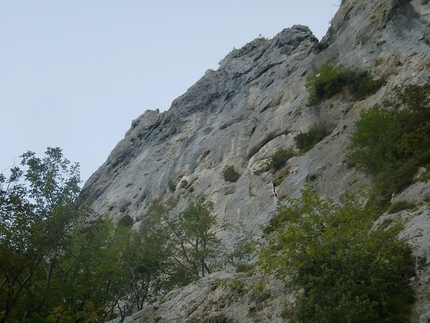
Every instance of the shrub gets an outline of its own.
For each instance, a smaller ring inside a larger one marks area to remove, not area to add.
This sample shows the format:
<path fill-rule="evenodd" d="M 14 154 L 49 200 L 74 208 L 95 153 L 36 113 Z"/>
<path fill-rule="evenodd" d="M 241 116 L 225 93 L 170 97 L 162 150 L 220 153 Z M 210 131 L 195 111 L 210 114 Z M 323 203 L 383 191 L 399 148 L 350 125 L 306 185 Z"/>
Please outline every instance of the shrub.
<path fill-rule="evenodd" d="M 323 100 L 327 99 L 340 92 L 345 88 L 352 94 L 355 99 L 361 99 L 376 92 L 385 82 L 385 80 L 376 80 L 372 79 L 367 71 L 362 71 L 358 72 L 345 69 L 343 65 L 332 66 L 328 64 L 323 64 L 318 70 L 317 74 L 308 76 L 306 80 L 306 87 L 310 94 L 309 102 L 311 105 L 319 103 Z"/>
<path fill-rule="evenodd" d="M 223 123 L 219 128 L 219 130 L 222 130 L 226 128 L 231 124 L 228 123 Z"/>
<path fill-rule="evenodd" d="M 132 217 L 129 215 L 124 215 L 118 222 L 118 226 L 121 227 L 130 227 L 132 226 L 134 221 Z"/>
<path fill-rule="evenodd" d="M 298 149 L 303 153 L 307 152 L 311 149 L 320 141 L 329 134 L 329 131 L 326 122 L 317 122 L 310 128 L 308 132 L 300 133 L 294 138 L 295 143 Z"/>
<path fill-rule="evenodd" d="M 180 183 L 180 188 L 184 188 L 188 185 L 188 181 L 186 180 L 182 180 Z"/>
<path fill-rule="evenodd" d="M 390 206 L 387 210 L 388 213 L 391 214 L 399 212 L 403 210 L 415 208 L 413 207 L 417 206 L 413 202 L 405 200 L 400 200 L 390 205 Z"/>
<path fill-rule="evenodd" d="M 168 187 L 171 193 L 172 193 L 176 190 L 176 186 L 170 178 L 168 182 Z"/>
<path fill-rule="evenodd" d="M 361 113 L 360 118 L 356 123 L 354 132 L 351 137 L 351 150 L 350 159 L 361 169 L 373 177 L 373 188 L 376 196 L 382 196 L 382 202 L 386 203 L 393 193 L 398 192 L 412 183 L 420 167 L 427 167 L 430 163 L 430 113 L 430 84 L 422 86 L 408 86 L 403 91 L 395 89 L 399 93 L 396 97 L 392 109 L 383 108 L 377 105 Z"/>
<path fill-rule="evenodd" d="M 225 181 L 234 182 L 235 182 L 240 178 L 240 174 L 235 170 L 234 166 L 229 166 L 225 168 L 223 172 L 223 177 Z"/>
<path fill-rule="evenodd" d="M 255 265 L 248 263 L 238 263 L 236 266 L 236 273 L 240 273 L 249 272 L 255 268 Z"/>
<path fill-rule="evenodd" d="M 399 239 L 398 235 L 402 227 L 396 223 L 385 230 L 372 230 L 373 222 L 379 215 L 377 209 L 360 201 L 366 200 L 346 194 L 341 203 L 321 199 L 312 188 L 308 187 L 302 191 L 302 197 L 298 199 L 290 199 L 287 204 L 278 206 L 277 225 L 267 232 L 274 231 L 267 238 L 267 245 L 260 250 L 260 264 L 267 273 L 275 272 L 282 277 L 291 277 L 293 283 L 303 291 L 290 313 L 291 322 L 407 322 L 414 299 L 414 292 L 408 281 L 415 275 L 415 265 L 410 246 L 404 241 Z"/>
<path fill-rule="evenodd" d="M 345 80 L 342 73 L 344 69 L 343 65 L 339 65 L 335 67 L 326 64 L 319 67 L 317 75 L 308 76 L 306 80 L 306 87 L 310 94 L 310 104 L 316 104 L 324 99 L 327 99 L 341 91 L 342 88 L 345 84 Z"/>
<path fill-rule="evenodd" d="M 291 149 L 278 148 L 275 153 L 269 157 L 267 168 L 275 172 L 284 166 L 289 159 L 294 156 L 294 150 L 290 148 Z"/>
<path fill-rule="evenodd" d="M 284 181 L 286 177 L 284 176 L 279 177 L 275 178 L 272 182 L 274 186 L 278 186 Z"/>

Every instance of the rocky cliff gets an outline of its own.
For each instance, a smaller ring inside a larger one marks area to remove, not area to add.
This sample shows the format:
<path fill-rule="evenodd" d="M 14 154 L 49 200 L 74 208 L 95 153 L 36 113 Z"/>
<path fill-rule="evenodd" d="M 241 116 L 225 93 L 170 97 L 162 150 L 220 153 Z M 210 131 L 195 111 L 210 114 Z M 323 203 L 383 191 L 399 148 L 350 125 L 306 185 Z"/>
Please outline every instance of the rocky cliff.
<path fill-rule="evenodd" d="M 279 199 L 297 196 L 305 183 L 310 180 L 322 196 L 336 198 L 346 190 L 354 190 L 369 181 L 367 177 L 347 164 L 347 150 L 350 135 L 360 111 L 381 102 L 387 94 L 400 85 L 426 83 L 430 81 L 430 2 L 419 0 L 344 0 L 335 16 L 325 37 L 319 42 L 307 27 L 298 25 L 285 29 L 271 40 L 255 39 L 240 49 L 234 50 L 225 57 L 216 71 L 210 70 L 184 94 L 175 100 L 167 112 L 147 111 L 133 121 L 131 127 L 103 164 L 84 185 L 82 195 L 91 200 L 96 211 L 108 214 L 116 220 L 127 214 L 136 220 L 136 226 L 145 224 L 139 221 L 152 200 L 159 198 L 182 197 L 192 188 L 195 193 L 205 193 L 214 204 L 218 218 L 232 224 L 243 223 L 250 232 L 259 235 L 259 226 L 270 219 Z M 244 318 L 239 322 L 281 322 L 282 302 L 288 302 L 289 296 L 279 292 L 279 286 L 273 286 L 262 307 L 252 299 L 238 299 L 234 306 L 226 291 L 220 295 L 211 292 L 214 279 L 208 278 L 199 284 L 179 292 L 179 296 L 173 297 L 158 310 L 159 322 L 203 322 L 198 315 L 210 312 L 213 317 L 221 313 L 226 320 L 218 322 L 233 322 L 237 314 Z M 309 94 L 305 88 L 306 77 L 326 63 L 334 65 L 341 64 L 351 69 L 369 71 L 373 78 L 386 78 L 387 82 L 377 93 L 357 102 L 346 95 L 337 95 L 314 106 L 308 106 Z M 408 220 L 403 233 L 413 245 L 416 256 L 430 258 L 430 226 L 429 207 L 425 199 L 430 192 L 430 182 L 421 182 L 413 185 L 392 199 L 408 199 L 418 203 L 419 209 L 398 215 Z M 330 133 L 307 153 L 291 158 L 282 171 L 283 181 L 276 186 L 271 183 L 278 175 L 263 170 L 268 158 L 279 148 L 295 148 L 294 138 L 298 133 L 306 131 L 317 121 L 322 121 L 329 125 Z M 414 317 L 414 322 L 426 322 L 430 315 L 430 269 L 427 261 L 421 268 L 415 284 L 420 294 Z M 222 173 L 227 166 L 233 166 L 241 176 L 235 183 L 225 182 Z M 216 306 L 220 299 L 228 299 L 221 308 Z M 169 184 L 177 187 L 174 191 L 169 189 Z"/>

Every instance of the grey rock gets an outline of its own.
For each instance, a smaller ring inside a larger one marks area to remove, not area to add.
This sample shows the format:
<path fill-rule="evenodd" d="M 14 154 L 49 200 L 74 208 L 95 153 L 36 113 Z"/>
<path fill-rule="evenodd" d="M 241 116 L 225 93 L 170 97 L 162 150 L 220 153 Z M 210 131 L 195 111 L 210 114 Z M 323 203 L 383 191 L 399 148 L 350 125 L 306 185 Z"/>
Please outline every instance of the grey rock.
<path fill-rule="evenodd" d="M 127 214 L 136 219 L 137 225 L 145 225 L 140 220 L 150 203 L 157 198 L 183 198 L 191 187 L 195 193 L 205 193 L 215 206 L 214 211 L 220 220 L 233 224 L 242 224 L 257 237 L 260 233 L 260 225 L 266 223 L 273 216 L 277 203 L 287 197 L 297 197 L 306 182 L 311 180 L 320 194 L 328 198 L 338 198 L 347 190 L 355 191 L 368 182 L 368 178 L 348 165 L 347 150 L 350 135 L 361 111 L 379 103 L 398 86 L 427 83 L 430 79 L 430 8 L 419 0 L 365 0 L 359 1 L 345 0 L 340 7 L 326 36 L 319 42 L 307 27 L 298 25 L 285 29 L 271 40 L 257 39 L 230 53 L 222 60 L 217 70 L 210 70 L 184 94 L 174 101 L 167 112 L 148 111 L 133 121 L 131 127 L 103 164 L 84 185 L 82 196 L 91 200 L 97 212 L 107 214 L 116 220 Z M 374 78 L 386 78 L 387 82 L 377 93 L 361 101 L 355 101 L 339 94 L 315 106 L 308 106 L 309 95 L 305 88 L 306 76 L 312 74 L 324 63 L 341 64 L 353 69 L 369 71 Z M 187 287 L 156 311 L 165 322 L 171 317 L 184 317 L 183 313 L 195 308 L 195 315 L 224 315 L 229 318 L 242 314 L 240 308 L 249 310 L 249 304 L 245 305 L 236 300 L 237 313 L 209 307 L 209 303 L 228 298 L 228 292 L 219 295 L 210 290 L 211 279 Z M 417 257 L 428 256 L 430 244 L 428 231 L 430 220 L 425 194 L 430 190 L 429 181 L 411 187 L 393 198 L 415 200 L 420 207 L 405 217 L 406 223 L 403 235 L 413 244 Z M 294 136 L 309 129 L 317 121 L 324 121 L 330 124 L 331 133 L 308 152 L 290 159 L 285 167 L 275 174 L 263 170 L 268 159 L 278 148 L 294 147 Z M 425 322 L 430 317 L 429 286 L 429 264 L 427 260 L 420 270 L 417 285 L 420 300 L 416 307 L 414 322 Z M 236 183 L 225 182 L 221 172 L 228 166 L 233 166 L 242 175 Z M 281 175 L 286 177 L 279 186 L 273 187 L 272 180 Z M 267 311 L 278 311 L 278 307 L 266 303 Z M 242 322 L 257 322 L 259 318 L 251 316 Z M 176 184 L 176 191 L 170 192 L 168 182 Z M 184 179 L 188 182 L 184 189 L 179 186 Z M 178 208 L 184 207 L 185 203 L 179 203 Z M 177 322 L 189 322 L 182 318 Z"/>

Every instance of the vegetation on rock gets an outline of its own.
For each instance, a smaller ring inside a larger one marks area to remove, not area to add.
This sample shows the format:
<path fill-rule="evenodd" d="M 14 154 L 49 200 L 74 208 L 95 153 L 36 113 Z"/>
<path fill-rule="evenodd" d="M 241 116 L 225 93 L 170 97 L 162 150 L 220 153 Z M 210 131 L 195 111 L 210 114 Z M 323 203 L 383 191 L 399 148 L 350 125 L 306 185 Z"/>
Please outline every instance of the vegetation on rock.
<path fill-rule="evenodd" d="M 403 90 L 399 90 L 394 102 L 390 109 L 377 105 L 361 113 L 359 122 L 357 121 L 355 130 L 351 138 L 352 146 L 351 160 L 361 169 L 373 177 L 374 196 L 382 196 L 382 202 L 390 200 L 392 194 L 400 191 L 412 183 L 420 167 L 428 167 L 430 163 L 430 115 L 430 84 L 421 86 L 415 85 L 407 87 Z"/>
<path fill-rule="evenodd" d="M 270 156 L 268 161 L 267 168 L 273 172 L 275 172 L 283 167 L 290 158 L 294 156 L 294 152 L 293 149 L 278 148 L 274 154 Z"/>
<path fill-rule="evenodd" d="M 317 122 L 306 132 L 302 132 L 295 136 L 294 140 L 297 147 L 301 153 L 305 153 L 311 149 L 326 136 L 330 133 L 326 122 Z"/>
<path fill-rule="evenodd" d="M 79 202 L 79 165 L 70 163 L 67 159 L 63 158 L 61 148 L 48 148 L 44 158 L 38 158 L 32 151 L 21 155 L 21 165 L 11 169 L 9 178 L 0 174 L 0 322 L 75 322 L 80 321 L 93 322 L 110 319 L 118 315 L 128 315 L 142 306 L 146 299 L 147 277 L 135 270 L 137 266 L 145 261 L 140 238 L 126 227 L 122 226 L 116 228 L 109 221 L 96 218 L 89 207 Z"/>
<path fill-rule="evenodd" d="M 309 185 L 298 199 L 291 199 L 285 204 L 279 206 L 277 216 L 272 228 L 273 233 L 267 236 L 267 246 L 263 248 L 260 254 L 260 262 L 266 272 L 291 277 L 293 283 L 303 291 L 298 299 L 295 308 L 288 313 L 293 322 L 407 322 L 414 299 L 414 292 L 408 280 L 415 275 L 414 260 L 409 246 L 397 237 L 401 229 L 400 223 L 383 230 L 372 230 L 373 222 L 379 214 L 376 208 L 364 204 L 363 199 L 346 194 L 340 203 L 320 198 Z"/>
<path fill-rule="evenodd" d="M 310 94 L 309 104 L 314 105 L 324 100 L 328 99 L 336 94 L 346 90 L 352 95 L 354 99 L 361 99 L 376 92 L 385 82 L 383 79 L 377 80 L 372 79 L 367 71 L 359 71 L 359 72 L 347 69 L 342 65 L 332 66 L 328 64 L 325 64 L 320 67 L 315 75 L 308 76 L 306 80 L 306 87 Z"/>
<path fill-rule="evenodd" d="M 235 182 L 240 178 L 240 174 L 235 170 L 234 166 L 227 166 L 223 171 L 223 177 L 225 181 L 234 182 Z"/>

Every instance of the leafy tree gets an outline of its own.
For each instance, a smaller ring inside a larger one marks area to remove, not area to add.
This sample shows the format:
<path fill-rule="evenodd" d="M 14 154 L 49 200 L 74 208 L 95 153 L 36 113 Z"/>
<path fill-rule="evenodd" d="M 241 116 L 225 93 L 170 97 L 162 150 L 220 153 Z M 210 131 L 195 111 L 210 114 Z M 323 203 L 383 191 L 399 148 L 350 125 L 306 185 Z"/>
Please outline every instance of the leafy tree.
<path fill-rule="evenodd" d="M 226 247 L 221 245 L 220 239 L 216 236 L 216 232 L 219 228 L 216 216 L 212 214 L 214 204 L 208 201 L 204 195 L 191 196 L 188 199 L 188 206 L 176 216 L 172 214 L 177 202 L 171 200 L 164 203 L 160 200 L 154 201 L 145 215 L 140 231 L 143 243 L 142 251 L 145 255 L 146 260 L 141 269 L 153 277 L 151 290 L 156 293 L 161 289 L 165 291 L 180 286 L 186 285 L 199 277 L 203 277 L 224 265 L 237 266 L 241 261 L 249 260 L 252 252 L 250 235 L 242 228 L 222 225 L 236 242 L 233 246 Z"/>
<path fill-rule="evenodd" d="M 86 226 L 76 233 L 72 244 L 66 251 L 62 260 L 60 269 L 57 274 L 52 294 L 54 300 L 55 308 L 61 308 L 63 316 L 71 317 L 76 321 L 89 321 L 93 318 L 98 321 L 112 319 L 119 315 L 122 319 L 143 307 L 142 302 L 146 301 L 148 296 L 147 290 L 148 278 L 140 269 L 146 258 L 142 250 L 142 237 L 128 227 L 119 226 L 115 228 L 111 221 L 103 220 L 97 220 Z"/>
<path fill-rule="evenodd" d="M 98 322 L 119 316 L 123 318 L 134 311 L 142 308 L 143 304 L 149 297 L 148 291 L 153 275 L 142 269 L 154 260 L 147 253 L 151 246 L 142 244 L 142 237 L 125 225 L 116 227 L 109 221 L 98 218 L 86 204 L 79 201 L 79 173 L 78 164 L 72 164 L 62 156 L 61 148 L 48 148 L 44 159 L 37 158 L 34 153 L 28 152 L 21 156 L 21 166 L 12 168 L 8 179 L 4 174 L 0 175 L 0 322 Z"/>
<path fill-rule="evenodd" d="M 0 282 L 0 322 L 19 320 L 23 321 L 43 307 L 48 295 L 53 274 L 63 251 L 71 239 L 73 226 L 77 223 L 84 214 L 77 209 L 77 201 L 80 181 L 78 164 L 71 164 L 67 159 L 63 158 L 61 148 L 48 148 L 44 159 L 37 158 L 33 152 L 27 152 L 21 156 L 21 167 L 15 167 L 11 169 L 9 178 L 0 174 Z"/>
<path fill-rule="evenodd" d="M 177 265 L 184 270 L 190 277 L 203 276 L 212 272 L 212 265 L 219 253 L 220 240 L 216 236 L 215 230 L 217 226 L 217 221 L 216 216 L 212 214 L 213 208 L 213 203 L 206 200 L 204 195 L 191 196 L 188 201 L 188 207 L 176 218 L 168 220 L 169 229 L 171 233 L 170 240 L 170 245 L 172 252 L 171 256 Z"/>
<path fill-rule="evenodd" d="M 153 201 L 146 213 L 139 232 L 142 237 L 142 242 L 141 253 L 143 253 L 145 261 L 138 266 L 138 271 L 145 276 L 148 283 L 148 292 L 156 293 L 161 289 L 169 290 L 178 283 L 170 277 L 175 276 L 175 271 L 172 264 L 171 257 L 172 252 L 169 245 L 171 234 L 168 226 L 169 212 L 173 206 L 168 204 L 163 203 L 161 199 Z"/>
<path fill-rule="evenodd" d="M 375 106 L 362 112 L 355 126 L 355 130 L 351 138 L 352 145 L 351 160 L 355 162 L 359 168 L 372 176 L 374 180 L 373 188 L 377 195 L 382 196 L 383 201 L 390 198 L 391 194 L 399 191 L 411 183 L 420 166 L 428 167 L 430 160 L 430 153 L 428 148 L 430 144 L 430 98 L 429 93 L 430 85 L 418 86 L 414 85 L 406 87 L 403 91 L 399 90 L 391 109 L 386 109 L 379 106 Z"/>
<path fill-rule="evenodd" d="M 328 64 L 324 64 L 318 69 L 318 73 L 316 75 L 308 76 L 306 80 L 306 87 L 310 93 L 310 103 L 315 104 L 321 101 L 321 100 L 329 98 L 335 94 L 341 91 L 342 87 L 346 85 L 345 78 L 343 75 L 344 69 L 344 65 L 338 65 L 334 67 Z"/>
<path fill-rule="evenodd" d="M 124 215 L 118 222 L 118 226 L 123 227 L 131 227 L 133 224 L 133 218 L 129 215 Z"/>
<path fill-rule="evenodd" d="M 376 209 L 365 205 L 363 201 L 347 194 L 340 203 L 320 198 L 311 187 L 306 187 L 300 199 L 290 199 L 287 204 L 279 206 L 276 224 L 271 235 L 267 236 L 267 246 L 263 248 L 260 254 L 260 262 L 267 272 L 275 271 L 280 275 L 286 275 L 292 278 L 294 284 L 302 288 L 303 292 L 290 314 L 294 322 L 408 322 L 415 293 L 409 284 L 409 279 L 415 275 L 414 263 L 410 247 L 397 237 L 402 227 L 396 223 L 385 230 L 372 230 L 373 222 L 378 216 Z"/>

